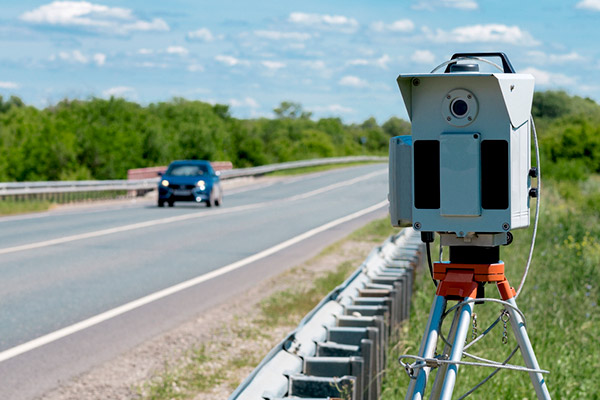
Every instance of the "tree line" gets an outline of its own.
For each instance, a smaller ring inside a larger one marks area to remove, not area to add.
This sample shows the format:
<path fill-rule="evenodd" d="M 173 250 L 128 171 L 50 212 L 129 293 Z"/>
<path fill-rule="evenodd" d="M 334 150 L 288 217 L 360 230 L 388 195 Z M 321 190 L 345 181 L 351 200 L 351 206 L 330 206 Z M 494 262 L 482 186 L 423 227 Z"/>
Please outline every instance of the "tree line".
<path fill-rule="evenodd" d="M 145 106 L 119 98 L 79 100 L 64 100 L 53 106 L 41 109 L 25 105 L 17 96 L 6 100 L 0 97 L 0 181 L 74 180 L 83 179 L 125 179 L 128 169 L 167 164 L 176 159 L 230 160 L 236 168 L 312 158 L 366 154 L 386 155 L 390 136 L 410 133 L 410 124 L 401 119 L 393 117 L 380 126 L 373 117 L 360 124 L 345 124 L 338 118 L 325 118 L 316 120 L 297 103 L 284 102 L 274 110 L 274 119 L 240 119 L 232 117 L 228 106 L 178 98 Z"/>
<path fill-rule="evenodd" d="M 410 123 L 394 116 L 380 126 L 373 117 L 359 124 L 344 124 L 340 118 L 315 119 L 296 102 L 282 102 L 274 111 L 274 118 L 240 119 L 232 117 L 228 106 L 178 98 L 145 106 L 119 98 L 79 100 L 64 100 L 53 106 L 41 109 L 26 105 L 16 96 L 5 100 L 0 95 L 0 181 L 72 180 L 83 179 L 126 179 L 127 169 L 167 164 L 176 159 L 230 160 L 236 168 L 312 158 L 366 154 L 387 155 L 389 137 L 410 133 Z M 532 110 L 538 129 L 544 174 L 559 179 L 582 180 L 592 173 L 600 172 L 600 106 L 592 99 L 569 95 L 562 91 L 535 92 Z"/>

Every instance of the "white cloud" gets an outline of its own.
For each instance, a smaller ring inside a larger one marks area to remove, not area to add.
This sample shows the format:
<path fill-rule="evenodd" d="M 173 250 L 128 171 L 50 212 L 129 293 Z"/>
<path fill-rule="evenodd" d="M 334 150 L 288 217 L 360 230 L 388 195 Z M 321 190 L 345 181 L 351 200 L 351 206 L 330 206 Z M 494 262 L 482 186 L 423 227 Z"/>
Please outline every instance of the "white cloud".
<path fill-rule="evenodd" d="M 78 50 L 75 50 L 71 52 L 59 52 L 58 57 L 62 60 L 64 61 L 77 63 L 86 64 L 88 63 L 89 59 Z"/>
<path fill-rule="evenodd" d="M 385 54 L 383 54 L 380 58 L 376 59 L 374 64 L 379 67 L 385 69 L 387 69 L 387 65 L 390 61 L 391 59 L 389 55 Z"/>
<path fill-rule="evenodd" d="M 193 31 L 188 32 L 187 37 L 188 39 L 193 40 L 199 40 L 207 42 L 212 42 L 215 38 L 211 31 L 207 28 L 200 28 L 200 29 Z"/>
<path fill-rule="evenodd" d="M 600 0 L 583 0 L 576 4 L 576 8 L 583 9 L 585 9 L 595 11 L 600 11 Z"/>
<path fill-rule="evenodd" d="M 165 63 L 158 63 L 146 61 L 145 62 L 137 63 L 136 66 L 146 68 L 160 68 L 164 69 L 169 67 L 169 65 Z"/>
<path fill-rule="evenodd" d="M 21 86 L 20 85 L 14 82 L 6 81 L 0 81 L 0 89 L 17 89 Z"/>
<path fill-rule="evenodd" d="M 528 54 L 531 60 L 536 62 L 544 64 L 562 64 L 572 62 L 579 62 L 586 61 L 586 57 L 585 57 L 574 51 L 569 53 L 561 54 L 548 54 L 541 51 L 529 51 Z"/>
<path fill-rule="evenodd" d="M 448 32 L 441 29 L 438 29 L 434 32 L 427 28 L 422 29 L 428 39 L 437 43 L 501 43 L 517 45 L 530 46 L 540 44 L 527 32 L 522 30 L 517 26 L 509 26 L 501 24 L 490 24 L 486 25 L 477 25 L 458 27 Z"/>
<path fill-rule="evenodd" d="M 309 39 L 313 36 L 309 33 L 297 32 L 286 32 L 276 31 L 262 30 L 254 31 L 254 35 L 258 37 L 267 39 L 276 40 L 304 41 Z"/>
<path fill-rule="evenodd" d="M 346 63 L 347 65 L 360 66 L 365 66 L 372 65 L 384 69 L 388 69 L 388 64 L 391 60 L 390 56 L 384 53 L 382 56 L 376 59 L 369 60 L 365 59 L 355 59 L 351 60 Z"/>
<path fill-rule="evenodd" d="M 455 8 L 465 10 L 473 10 L 478 9 L 478 3 L 474 0 L 441 0 L 441 2 L 442 6 L 450 8 Z"/>
<path fill-rule="evenodd" d="M 246 61 L 241 60 L 235 57 L 227 55 L 217 55 L 216 57 L 215 55 L 215 60 L 229 66 L 244 65 L 248 65 L 248 62 Z"/>
<path fill-rule="evenodd" d="M 416 50 L 411 57 L 411 60 L 416 63 L 423 64 L 432 64 L 435 60 L 435 56 L 431 51 L 427 50 Z"/>
<path fill-rule="evenodd" d="M 303 64 L 305 66 L 312 69 L 317 70 L 322 70 L 326 69 L 326 65 L 324 61 L 320 60 L 312 60 L 310 61 L 304 61 Z"/>
<path fill-rule="evenodd" d="M 88 64 L 92 62 L 99 66 L 103 66 L 106 61 L 106 55 L 103 53 L 96 53 L 90 56 L 85 54 L 78 50 L 74 50 L 72 51 L 62 51 L 55 55 L 51 55 L 49 58 L 50 61 L 55 61 L 58 59 L 65 62 L 79 64 Z"/>
<path fill-rule="evenodd" d="M 189 53 L 188 49 L 185 48 L 181 46 L 169 46 L 168 48 L 167 46 L 166 52 L 169 54 L 174 54 L 178 55 L 183 56 L 187 55 Z"/>
<path fill-rule="evenodd" d="M 563 87 L 575 85 L 577 80 L 573 77 L 558 73 L 551 72 L 530 67 L 523 70 L 519 71 L 520 73 L 529 74 L 533 75 L 535 79 L 536 85 L 545 86 Z"/>
<path fill-rule="evenodd" d="M 262 65 L 271 70 L 277 70 L 285 67 L 287 65 L 286 64 L 282 62 L 265 60 L 261 62 Z"/>
<path fill-rule="evenodd" d="M 254 99 L 250 97 L 247 97 L 241 100 L 235 99 L 231 99 L 229 100 L 229 104 L 233 107 L 246 107 L 255 109 L 260 107 L 259 103 Z"/>
<path fill-rule="evenodd" d="M 154 50 L 145 48 L 142 48 L 138 50 L 138 54 L 147 55 L 153 54 L 154 52 Z"/>
<path fill-rule="evenodd" d="M 415 25 L 411 20 L 407 19 L 398 20 L 389 24 L 387 24 L 381 21 L 378 21 L 371 24 L 371 28 L 376 31 L 381 32 L 389 31 L 394 32 L 410 32 L 414 29 Z"/>
<path fill-rule="evenodd" d="M 324 106 L 317 106 L 310 108 L 315 112 L 328 113 L 345 114 L 354 113 L 355 111 L 354 109 L 340 105 L 341 104 L 330 104 L 332 105 Z"/>
<path fill-rule="evenodd" d="M 135 98 L 137 97 L 137 93 L 134 88 L 125 86 L 116 86 L 118 87 L 113 87 L 103 91 L 102 93 L 104 97 L 119 97 L 124 98 L 126 97 Z"/>
<path fill-rule="evenodd" d="M 343 86 L 347 86 L 361 88 L 366 87 L 368 86 L 368 82 L 358 77 L 349 75 L 347 76 L 342 77 L 338 83 Z"/>
<path fill-rule="evenodd" d="M 345 64 L 349 65 L 353 65 L 353 66 L 357 65 L 361 66 L 365 66 L 370 64 L 370 61 L 365 59 L 354 59 L 349 61 Z"/>
<path fill-rule="evenodd" d="M 106 55 L 102 53 L 97 53 L 93 55 L 93 59 L 95 63 L 99 66 L 103 66 L 105 64 L 106 60 Z"/>
<path fill-rule="evenodd" d="M 317 28 L 338 30 L 344 32 L 353 32 L 358 28 L 359 24 L 356 19 L 340 15 L 316 14 L 312 14 L 300 12 L 292 12 L 290 15 L 288 20 L 293 23 L 316 27 Z"/>
<path fill-rule="evenodd" d="M 85 1 L 55 1 L 22 14 L 19 18 L 24 21 L 36 24 L 83 28 L 110 33 L 125 34 L 135 31 L 169 31 L 169 26 L 165 21 L 159 18 L 147 21 L 136 18 L 130 9 L 95 4 Z"/>
<path fill-rule="evenodd" d="M 439 0 L 435 1 L 429 0 L 421 0 L 411 8 L 415 9 L 419 9 L 432 10 L 439 7 L 460 9 L 463 10 L 475 10 L 479 8 L 477 1 L 473 0 Z"/>
<path fill-rule="evenodd" d="M 196 64 L 190 64 L 187 68 L 188 71 L 193 72 L 202 72 L 204 71 L 204 67 L 200 64 Z"/>

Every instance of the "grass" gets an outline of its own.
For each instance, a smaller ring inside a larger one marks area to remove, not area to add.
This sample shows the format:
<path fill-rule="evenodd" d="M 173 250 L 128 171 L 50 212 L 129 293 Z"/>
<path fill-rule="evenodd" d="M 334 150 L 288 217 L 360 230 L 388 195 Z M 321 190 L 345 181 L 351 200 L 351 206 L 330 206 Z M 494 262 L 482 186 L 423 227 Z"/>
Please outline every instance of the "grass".
<path fill-rule="evenodd" d="M 598 295 L 600 280 L 600 187 L 597 176 L 586 182 L 547 182 L 544 187 L 540 224 L 532 265 L 524 288 L 517 301 L 526 318 L 529 335 L 541 368 L 551 370 L 545 377 L 552 399 L 600 399 L 600 359 L 598 355 L 600 340 L 600 310 L 598 306 Z M 402 398 L 410 381 L 397 362 L 398 354 L 417 354 L 435 290 L 427 272 L 422 269 L 415 284 L 410 325 L 406 327 L 405 336 L 391 348 L 382 400 Z M 484 399 L 536 399 L 533 387 L 526 373 L 509 371 L 499 373 L 469 398 Z M 509 281 L 516 289 L 519 285 L 528 254 L 531 229 L 515 231 L 514 243 L 502 249 L 501 254 Z M 508 326 L 509 345 L 501 344 L 502 324 L 500 324 L 483 341 L 475 346 L 474 354 L 502 361 L 516 345 L 511 330 Z M 493 371 L 488 368 L 460 367 L 454 394 L 456 399 Z M 493 304 L 475 306 L 480 333 L 499 315 L 501 307 Z M 498 297 L 494 286 L 487 285 L 486 297 Z M 517 352 L 510 363 L 523 365 L 521 354 Z M 447 333 L 449 325 L 444 328 Z"/>
<path fill-rule="evenodd" d="M 16 199 L 0 199 L 0 216 L 21 214 L 46 211 L 58 204 L 62 204 L 98 200 L 108 200 L 124 198 L 127 194 L 127 191 L 99 191 L 97 192 L 81 192 L 58 194 L 45 194 L 40 198 L 31 198 L 15 200 Z"/>
<path fill-rule="evenodd" d="M 247 344 L 256 341 L 265 343 L 264 353 L 257 352 L 256 349 L 237 348 L 229 342 L 216 340 L 208 341 L 202 346 L 189 351 L 186 357 L 170 365 L 166 365 L 155 377 L 138 388 L 139 397 L 144 399 L 161 400 L 185 398 L 193 398 L 196 394 L 209 391 L 215 386 L 225 384 L 232 391 L 240 384 L 239 379 L 235 378 L 234 371 L 254 368 L 272 347 L 284 337 L 270 335 L 277 328 L 293 329 L 307 313 L 315 307 L 323 297 L 340 284 L 359 266 L 363 259 L 350 255 L 331 270 L 318 274 L 301 285 L 294 285 L 288 289 L 277 291 L 260 302 L 256 316 L 247 321 L 234 316 L 234 321 L 223 329 L 241 343 Z M 340 253 L 345 243 L 372 242 L 380 243 L 396 230 L 389 226 L 388 218 L 374 221 L 357 230 L 346 238 L 329 246 L 306 264 L 314 263 L 324 257 Z M 283 274 L 293 281 L 295 274 L 307 265 L 293 269 Z M 232 357 L 225 356 L 235 352 Z"/>
<path fill-rule="evenodd" d="M 52 206 L 52 202 L 45 200 L 32 200 L 24 201 L 4 200 L 0 200 L 0 215 L 13 215 L 27 213 L 47 211 Z"/>
<path fill-rule="evenodd" d="M 264 175 L 267 176 L 289 176 L 312 173 L 325 171 L 344 168 L 353 166 L 357 166 L 378 163 L 382 163 L 375 161 L 366 161 L 364 162 L 356 162 L 324 165 L 307 167 L 295 168 L 272 172 Z"/>

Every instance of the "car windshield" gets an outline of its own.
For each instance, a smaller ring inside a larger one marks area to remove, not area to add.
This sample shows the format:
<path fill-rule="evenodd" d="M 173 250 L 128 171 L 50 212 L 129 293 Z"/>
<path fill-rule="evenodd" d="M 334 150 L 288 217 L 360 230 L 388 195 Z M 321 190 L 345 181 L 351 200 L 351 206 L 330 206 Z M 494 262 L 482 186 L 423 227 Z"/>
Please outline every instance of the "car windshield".
<path fill-rule="evenodd" d="M 207 167 L 203 165 L 173 165 L 167 170 L 166 174 L 173 176 L 197 176 L 204 175 L 208 173 Z"/>

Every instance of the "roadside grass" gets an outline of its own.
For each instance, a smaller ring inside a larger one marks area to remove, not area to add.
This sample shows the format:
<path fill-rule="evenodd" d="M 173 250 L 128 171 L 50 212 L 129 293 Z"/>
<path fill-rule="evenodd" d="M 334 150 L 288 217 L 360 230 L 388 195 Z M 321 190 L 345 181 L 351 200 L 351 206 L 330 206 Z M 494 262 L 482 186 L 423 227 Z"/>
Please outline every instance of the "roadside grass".
<path fill-rule="evenodd" d="M 364 162 L 358 162 L 335 164 L 325 165 L 306 167 L 296 168 L 283 170 L 279 171 L 275 171 L 264 175 L 266 176 L 289 176 L 319 172 L 350 167 L 354 166 L 358 166 L 372 164 L 383 163 L 376 161 L 366 161 Z"/>
<path fill-rule="evenodd" d="M 242 370 L 251 371 L 274 345 L 284 338 L 279 332 L 290 332 L 309 311 L 313 309 L 328 293 L 344 281 L 364 261 L 364 256 L 351 252 L 340 256 L 343 260 L 330 270 L 318 273 L 310 273 L 305 271 L 311 263 L 315 263 L 327 256 L 337 255 L 342 252 L 345 245 L 352 245 L 367 242 L 369 247 L 374 243 L 380 243 L 397 230 L 390 227 L 388 217 L 370 223 L 355 231 L 347 237 L 327 247 L 318 255 L 301 266 L 296 267 L 284 273 L 278 278 L 292 282 L 289 288 L 275 292 L 258 303 L 256 315 L 249 318 L 235 317 L 230 325 L 223 328 L 223 332 L 215 332 L 215 336 L 232 335 L 235 341 L 243 345 L 238 346 L 227 340 L 208 340 L 200 347 L 189 350 L 186 356 L 176 362 L 166 365 L 151 379 L 137 388 L 138 398 L 156 400 L 179 399 L 192 398 L 200 393 L 209 393 L 216 385 L 224 385 L 232 392 L 240 383 L 240 379 L 236 372 Z M 299 273 L 313 277 L 299 284 L 295 280 L 295 275 Z M 257 353 L 251 342 L 261 342 L 262 351 Z"/>
<path fill-rule="evenodd" d="M 83 203 L 98 200 L 108 200 L 121 199 L 127 197 L 127 191 L 100 191 L 96 192 L 80 192 L 57 194 L 48 194 L 43 198 L 19 199 L 20 200 L 8 199 L 0 200 L 0 216 L 12 215 L 47 211 L 59 204 L 76 203 Z"/>
<path fill-rule="evenodd" d="M 529 335 L 541 368 L 551 371 L 545 377 L 552 399 L 600 399 L 600 359 L 599 355 L 600 333 L 600 310 L 598 306 L 598 296 L 600 277 L 600 188 L 598 177 L 593 177 L 585 183 L 544 181 L 540 220 L 534 255 L 529 275 L 517 303 L 525 315 Z M 399 354 L 417 354 L 435 291 L 428 273 L 423 267 L 417 277 L 413 294 L 411 317 L 402 340 L 390 347 L 382 400 L 403 398 L 409 383 L 409 378 L 397 361 Z M 535 393 L 527 372 L 501 371 L 468 398 L 485 399 L 535 399 Z M 528 255 L 532 228 L 526 230 L 516 230 L 513 244 L 501 250 L 507 277 L 513 287 L 518 288 Z M 503 327 L 500 322 L 486 338 L 471 349 L 474 354 L 502 362 L 517 344 L 508 325 L 509 344 L 501 344 Z M 494 370 L 487 368 L 461 366 L 458 374 L 454 399 L 465 393 Z M 479 334 L 498 317 L 502 307 L 495 304 L 475 305 Z M 498 297 L 494 285 L 486 285 L 486 297 Z M 521 354 L 518 350 L 509 363 L 523 365 Z M 443 331 L 447 333 L 452 317 L 446 319 Z M 432 258 L 437 260 L 437 252 L 433 250 Z M 470 332 L 466 341 L 472 341 Z"/>
<path fill-rule="evenodd" d="M 0 200 L 0 216 L 7 215 L 13 215 L 27 213 L 47 211 L 52 207 L 52 202 L 45 200 L 17 201 L 11 200 Z"/>

